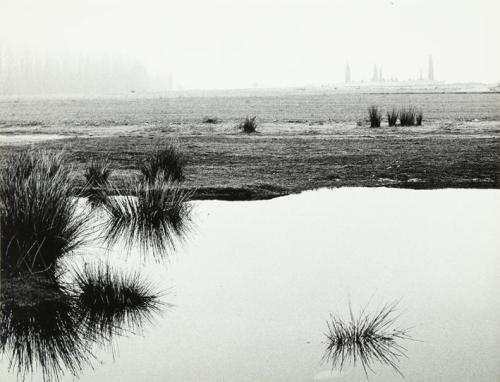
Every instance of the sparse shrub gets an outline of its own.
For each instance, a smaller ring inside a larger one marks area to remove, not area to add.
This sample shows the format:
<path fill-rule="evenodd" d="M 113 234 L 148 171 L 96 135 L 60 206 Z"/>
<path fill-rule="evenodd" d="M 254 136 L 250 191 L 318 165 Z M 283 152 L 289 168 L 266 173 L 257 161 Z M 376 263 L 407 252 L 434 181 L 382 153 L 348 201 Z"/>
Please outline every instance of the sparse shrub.
<path fill-rule="evenodd" d="M 190 200 L 192 193 L 181 188 L 177 183 L 168 180 L 160 173 L 154 182 L 139 182 L 132 188 L 134 196 L 122 195 L 109 199 L 104 206 L 108 216 L 104 229 L 104 237 L 110 246 L 115 243 L 119 238 L 123 238 L 130 249 L 137 242 L 144 251 L 151 247 L 154 256 L 163 257 L 168 249 L 175 246 L 177 240 L 182 238 L 189 225 L 191 208 L 187 202 Z"/>
<path fill-rule="evenodd" d="M 377 106 L 370 106 L 368 109 L 369 120 L 370 122 L 370 127 L 380 127 L 381 122 L 382 118 L 382 114 L 380 110 Z"/>
<path fill-rule="evenodd" d="M 324 361 L 331 363 L 333 368 L 341 370 L 346 364 L 351 363 L 355 366 L 357 362 L 361 363 L 367 377 L 367 371 L 372 370 L 371 363 L 378 361 L 391 367 L 397 372 L 402 375 L 398 365 L 400 358 L 405 356 L 405 348 L 398 344 L 397 340 L 407 340 L 411 338 L 405 329 L 392 328 L 395 320 L 394 314 L 398 303 L 392 303 L 385 306 L 371 314 L 367 312 L 367 308 L 362 309 L 360 314 L 356 319 L 350 307 L 350 318 L 346 320 L 332 315 L 327 323 L 328 330 L 326 334 L 328 343 L 324 357 Z"/>
<path fill-rule="evenodd" d="M 400 125 L 403 126 L 414 126 L 416 121 L 416 112 L 414 107 L 410 106 L 406 107 L 404 107 L 400 109 L 399 115 L 400 119 Z"/>
<path fill-rule="evenodd" d="M 0 183 L 1 266 L 4 271 L 15 274 L 30 272 L 49 272 L 54 270 L 58 259 L 77 248 L 86 238 L 86 224 L 89 219 L 88 215 L 78 210 L 77 201 L 73 194 L 73 186 L 69 168 L 65 167 L 62 162 L 62 155 L 49 153 L 42 150 L 34 150 L 28 149 L 11 155 L 7 160 L 8 166 L 1 172 Z"/>
<path fill-rule="evenodd" d="M 417 126 L 421 126 L 422 125 L 423 117 L 423 113 L 421 110 L 417 112 L 416 119 L 416 124 Z"/>
<path fill-rule="evenodd" d="M 202 122 L 208 124 L 216 124 L 220 122 L 220 120 L 218 118 L 214 117 L 208 117 L 208 116 L 203 118 Z"/>
<path fill-rule="evenodd" d="M 387 112 L 388 125 L 389 127 L 393 127 L 396 126 L 397 121 L 398 117 L 399 114 L 397 110 L 393 108 L 390 112 Z"/>
<path fill-rule="evenodd" d="M 142 174 L 143 180 L 153 184 L 160 174 L 166 181 L 181 181 L 185 179 L 184 170 L 186 163 L 186 158 L 174 144 L 168 143 L 164 149 L 156 149 L 145 159 L 140 168 Z"/>
<path fill-rule="evenodd" d="M 256 132 L 257 124 L 256 120 L 256 116 L 252 117 L 253 118 L 246 117 L 238 126 L 239 129 L 248 134 Z"/>

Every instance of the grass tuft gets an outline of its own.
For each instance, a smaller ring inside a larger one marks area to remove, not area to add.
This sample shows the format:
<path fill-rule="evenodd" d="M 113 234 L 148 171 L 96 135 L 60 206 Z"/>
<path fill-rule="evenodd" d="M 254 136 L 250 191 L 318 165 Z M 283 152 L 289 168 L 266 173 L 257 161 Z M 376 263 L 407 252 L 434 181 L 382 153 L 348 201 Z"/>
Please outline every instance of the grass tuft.
<path fill-rule="evenodd" d="M 370 127 L 380 127 L 381 122 L 382 118 L 382 114 L 380 110 L 377 106 L 370 106 L 368 109 L 368 114 L 370 123 Z"/>
<path fill-rule="evenodd" d="M 109 178 L 112 172 L 111 163 L 108 157 L 97 159 L 91 158 L 84 171 L 84 177 L 86 181 L 83 192 L 83 196 L 87 197 L 92 207 L 102 206 L 105 202 L 107 198 L 107 189 L 109 188 L 110 184 Z"/>
<path fill-rule="evenodd" d="M 140 170 L 144 181 L 151 183 L 154 183 L 160 174 L 165 181 L 183 181 L 185 177 L 184 172 L 186 161 L 184 154 L 172 143 L 168 143 L 165 147 L 161 149 L 159 148 L 155 149 L 145 160 L 140 167 Z"/>
<path fill-rule="evenodd" d="M 423 117 L 423 113 L 421 110 L 417 112 L 416 117 L 416 124 L 417 126 L 421 126 L 422 125 Z"/>
<path fill-rule="evenodd" d="M 49 153 L 42 150 L 25 149 L 10 156 L 7 160 L 8 164 L 0 174 L 0 192 L 1 260 L 2 270 L 10 274 L 54 272 L 57 261 L 63 256 L 73 251 L 85 241 L 88 232 L 86 226 L 90 218 L 87 213 L 79 212 L 76 199 L 73 194 L 73 186 L 69 168 L 63 165 L 63 155 Z"/>
<path fill-rule="evenodd" d="M 189 227 L 191 220 L 191 207 L 188 202 L 193 193 L 182 188 L 177 183 L 166 180 L 164 176 L 159 175 L 153 183 L 140 182 L 135 185 L 134 196 L 126 195 L 121 195 L 117 197 L 109 198 L 104 207 L 108 215 L 104 230 L 104 237 L 109 245 L 113 245 L 121 238 L 125 240 L 126 245 L 130 248 L 136 243 L 146 252 L 148 248 L 152 249 L 153 255 L 158 258 L 162 258 L 170 248 L 175 248 L 177 240 L 182 240 Z"/>
<path fill-rule="evenodd" d="M 389 127 L 393 127 L 396 126 L 397 121 L 399 114 L 397 110 L 393 108 L 390 112 L 387 112 L 387 116 L 388 124 Z"/>
<path fill-rule="evenodd" d="M 111 164 L 108 157 L 98 159 L 91 158 L 84 171 L 84 175 L 87 187 L 98 188 L 105 187 L 109 185 L 109 178 L 112 171 Z"/>
<path fill-rule="evenodd" d="M 403 126 L 414 126 L 416 122 L 416 112 L 415 108 L 411 106 L 407 106 L 400 109 L 399 116 L 400 114 L 400 125 Z"/>
<path fill-rule="evenodd" d="M 332 314 L 327 324 L 328 330 L 326 334 L 328 345 L 324 357 L 324 361 L 331 363 L 332 367 L 341 371 L 348 362 L 354 366 L 360 362 L 368 379 L 368 370 L 374 371 L 371 366 L 374 361 L 390 366 L 402 376 L 398 365 L 401 357 L 406 356 L 406 349 L 400 345 L 397 341 L 411 339 L 406 330 L 392 328 L 396 318 L 394 316 L 398 303 L 386 304 L 374 313 L 367 313 L 365 307 L 356 319 L 350 306 L 350 317 L 347 321 Z"/>
<path fill-rule="evenodd" d="M 249 134 L 257 132 L 256 131 L 257 127 L 256 116 L 252 117 L 251 118 L 247 116 L 237 127 L 245 133 Z"/>

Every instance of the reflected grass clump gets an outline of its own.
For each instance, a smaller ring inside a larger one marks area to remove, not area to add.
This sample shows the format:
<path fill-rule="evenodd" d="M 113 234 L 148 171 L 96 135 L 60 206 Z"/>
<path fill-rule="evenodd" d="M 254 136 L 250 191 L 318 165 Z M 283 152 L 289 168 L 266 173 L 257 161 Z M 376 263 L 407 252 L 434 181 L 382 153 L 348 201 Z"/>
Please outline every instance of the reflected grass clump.
<path fill-rule="evenodd" d="M 257 128 L 256 116 L 252 117 L 247 116 L 237 127 L 245 133 L 248 134 L 255 133 Z"/>
<path fill-rule="evenodd" d="M 185 234 L 189 229 L 191 221 L 191 207 L 189 203 L 193 192 L 183 189 L 178 183 L 169 181 L 161 174 L 152 182 L 138 182 L 135 186 L 134 195 L 121 195 L 117 197 L 109 198 L 105 206 L 108 217 L 104 226 L 104 238 L 108 245 L 114 245 L 122 238 L 129 249 L 137 243 L 142 249 L 144 253 L 151 248 L 154 257 L 160 258 L 164 257 L 170 248 L 175 248 L 177 242 L 183 239 Z"/>
<path fill-rule="evenodd" d="M 41 150 L 25 149 L 8 157 L 6 166 L 0 174 L 0 192 L 1 262 L 2 270 L 10 274 L 49 272 L 54 271 L 58 259 L 74 250 L 85 241 L 87 236 L 86 223 L 91 219 L 88 215 L 78 210 L 77 201 L 73 194 L 74 190 L 69 168 L 64 166 L 62 154 L 54 154 Z"/>
<path fill-rule="evenodd" d="M 370 106 L 368 109 L 368 114 L 370 123 L 370 127 L 380 127 L 382 119 L 382 113 L 380 109 L 376 106 Z"/>
<path fill-rule="evenodd" d="M 40 369 L 43 377 L 43 381 L 57 381 L 65 374 L 69 372 L 76 378 L 80 375 L 84 366 L 89 365 L 93 357 L 90 346 L 89 338 L 81 324 L 80 316 L 76 312 L 75 301 L 65 294 L 65 291 L 53 282 L 49 283 L 28 282 L 23 278 L 15 285 L 14 295 L 8 291 L 2 290 L 2 299 L 0 319 L 0 353 L 7 354 L 9 361 L 9 369 L 17 372 L 19 380 L 25 380 L 28 375 Z M 26 299 L 26 293 L 30 296 L 29 303 L 19 302 Z M 40 300 L 40 294 L 39 290 L 43 290 L 45 297 Z M 1 282 L 4 290 L 5 283 Z M 23 295 L 18 297 L 22 290 Z"/>
<path fill-rule="evenodd" d="M 161 293 L 154 290 L 153 286 L 141 277 L 138 272 L 130 273 L 122 273 L 114 271 L 108 264 L 99 264 L 92 266 L 86 264 L 83 268 L 75 271 L 74 294 L 78 303 L 86 330 L 90 333 L 95 333 L 108 342 L 115 335 L 120 335 L 124 330 L 135 331 L 141 328 L 144 321 L 152 322 L 153 314 L 159 312 L 161 304 L 159 300 Z"/>
<path fill-rule="evenodd" d="M 155 306 L 157 303 L 158 294 L 153 292 L 152 286 L 144 281 L 137 272 L 128 274 L 126 273 L 115 272 L 108 264 L 100 264 L 92 266 L 86 263 L 83 268 L 75 272 L 74 286 L 78 292 L 78 299 L 82 304 L 95 310 L 103 310 L 101 311 L 129 308 L 138 308 Z"/>
<path fill-rule="evenodd" d="M 350 318 L 345 320 L 332 314 L 327 324 L 328 330 L 326 334 L 328 345 L 323 359 L 331 364 L 333 368 L 340 370 L 349 363 L 355 366 L 359 362 L 368 378 L 368 370 L 374 371 L 371 366 L 375 361 L 389 366 L 402 375 L 398 365 L 401 357 L 405 357 L 406 349 L 400 345 L 398 341 L 411 339 L 406 330 L 393 328 L 397 303 L 386 305 L 372 313 L 367 312 L 365 307 L 360 313 L 359 317 L 355 317 L 350 306 Z"/>
<path fill-rule="evenodd" d="M 167 181 L 183 181 L 185 178 L 184 171 L 186 164 L 186 159 L 183 153 L 173 143 L 169 143 L 163 148 L 157 148 L 145 158 L 144 162 L 140 165 L 140 171 L 142 175 L 142 180 L 153 184 L 159 176 L 160 177 Z"/>

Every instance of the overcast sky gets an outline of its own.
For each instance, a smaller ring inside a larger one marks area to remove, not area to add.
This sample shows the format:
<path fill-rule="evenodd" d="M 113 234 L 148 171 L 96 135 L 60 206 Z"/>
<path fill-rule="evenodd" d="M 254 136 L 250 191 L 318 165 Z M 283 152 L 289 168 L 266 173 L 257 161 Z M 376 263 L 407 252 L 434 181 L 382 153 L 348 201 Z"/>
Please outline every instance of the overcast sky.
<path fill-rule="evenodd" d="M 120 54 L 139 59 L 151 74 L 172 73 L 175 81 L 187 88 L 228 88 L 249 87 L 255 84 L 266 87 L 328 84 L 343 81 L 346 62 L 350 64 L 353 80 L 370 80 L 374 64 L 381 66 L 385 77 L 416 78 L 421 68 L 426 73 L 429 53 L 433 55 L 437 80 L 500 82 L 500 22 L 500 0 L 176 0 L 0 0 L 0 46 L 51 52 L 68 51 L 73 54 Z"/>

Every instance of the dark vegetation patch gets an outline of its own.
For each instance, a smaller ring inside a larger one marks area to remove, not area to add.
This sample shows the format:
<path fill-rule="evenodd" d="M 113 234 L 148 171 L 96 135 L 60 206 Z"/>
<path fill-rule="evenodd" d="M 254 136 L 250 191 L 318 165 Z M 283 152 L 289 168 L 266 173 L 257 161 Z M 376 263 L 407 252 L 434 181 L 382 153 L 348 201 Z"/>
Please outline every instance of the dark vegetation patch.
<path fill-rule="evenodd" d="M 389 127 L 393 127 L 396 126 L 397 120 L 398 120 L 399 112 L 394 108 L 389 112 L 387 112 L 387 116 L 388 124 Z"/>
<path fill-rule="evenodd" d="M 203 123 L 208 124 L 217 124 L 221 122 L 221 120 L 216 117 L 209 117 L 207 116 L 202 119 L 202 121 Z"/>
<path fill-rule="evenodd" d="M 87 238 L 87 225 L 90 219 L 87 214 L 78 210 L 77 201 L 74 197 L 74 192 L 70 168 L 64 164 L 63 155 L 41 150 L 24 149 L 17 153 L 12 153 L 6 157 L 6 165 L 2 170 L 0 176 L 0 201 L 1 251 L 2 270 L 11 274 L 27 273 L 54 272 L 58 259 L 78 248 Z"/>
<path fill-rule="evenodd" d="M 376 106 L 370 106 L 368 109 L 368 115 L 370 123 L 370 127 L 380 127 L 382 119 L 382 114 L 380 109 Z"/>
<path fill-rule="evenodd" d="M 184 171 L 186 160 L 184 154 L 180 152 L 176 145 L 168 143 L 163 146 L 164 147 L 158 146 L 147 155 L 140 166 L 140 171 L 142 175 L 142 180 L 153 184 L 159 176 L 166 181 L 181 181 L 185 179 Z"/>
<path fill-rule="evenodd" d="M 255 133 L 257 128 L 256 116 L 252 117 L 247 117 L 236 127 L 242 131 L 247 134 Z"/>

